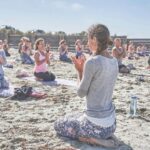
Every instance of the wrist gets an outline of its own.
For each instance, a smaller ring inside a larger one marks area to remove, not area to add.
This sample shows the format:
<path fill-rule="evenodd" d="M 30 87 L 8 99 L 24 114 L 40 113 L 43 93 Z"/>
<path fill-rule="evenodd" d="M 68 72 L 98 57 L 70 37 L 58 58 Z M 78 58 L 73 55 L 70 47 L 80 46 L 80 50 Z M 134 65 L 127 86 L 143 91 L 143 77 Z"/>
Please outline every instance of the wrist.
<path fill-rule="evenodd" d="M 82 72 L 78 72 L 78 76 L 80 81 L 82 80 Z"/>

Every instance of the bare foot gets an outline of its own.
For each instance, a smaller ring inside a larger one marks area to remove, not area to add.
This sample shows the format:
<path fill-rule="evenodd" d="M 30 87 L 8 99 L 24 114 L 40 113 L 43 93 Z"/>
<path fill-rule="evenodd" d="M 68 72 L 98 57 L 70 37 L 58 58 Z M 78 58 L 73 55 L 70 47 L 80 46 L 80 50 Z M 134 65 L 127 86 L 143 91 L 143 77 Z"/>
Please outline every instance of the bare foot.
<path fill-rule="evenodd" d="M 43 79 L 39 78 L 36 77 L 36 79 L 35 77 L 36 81 L 43 81 Z"/>
<path fill-rule="evenodd" d="M 111 140 L 112 138 L 119 147 L 121 145 L 125 143 L 123 141 L 119 141 L 115 135 L 114 134 L 110 137 Z"/>
<path fill-rule="evenodd" d="M 103 146 L 103 147 L 112 148 L 117 148 L 118 147 L 118 143 L 114 142 L 116 141 L 112 139 L 106 139 L 108 140 L 103 139 L 89 138 L 85 138 L 81 137 L 80 136 L 79 141 L 87 143 L 94 145 Z"/>

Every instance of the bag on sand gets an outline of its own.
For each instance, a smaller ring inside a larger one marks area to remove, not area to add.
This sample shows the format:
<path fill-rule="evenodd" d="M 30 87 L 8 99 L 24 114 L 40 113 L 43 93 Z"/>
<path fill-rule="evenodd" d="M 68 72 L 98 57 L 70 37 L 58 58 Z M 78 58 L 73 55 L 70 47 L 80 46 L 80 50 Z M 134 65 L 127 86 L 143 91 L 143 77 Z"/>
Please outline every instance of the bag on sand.
<path fill-rule="evenodd" d="M 32 94 L 32 87 L 27 86 L 23 86 L 20 88 L 15 88 L 14 90 L 14 94 L 11 98 L 13 101 L 15 99 L 20 100 L 24 100 Z"/>
<path fill-rule="evenodd" d="M 131 70 L 124 65 L 120 65 L 119 68 L 119 73 L 130 73 Z"/>

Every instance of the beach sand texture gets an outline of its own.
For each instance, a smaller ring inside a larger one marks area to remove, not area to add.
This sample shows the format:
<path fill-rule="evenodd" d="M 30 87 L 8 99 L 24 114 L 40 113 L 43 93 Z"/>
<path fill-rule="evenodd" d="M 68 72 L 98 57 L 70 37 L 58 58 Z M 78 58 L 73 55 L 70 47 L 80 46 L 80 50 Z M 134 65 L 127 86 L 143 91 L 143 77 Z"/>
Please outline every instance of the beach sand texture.
<path fill-rule="evenodd" d="M 5 74 L 10 82 L 15 87 L 19 87 L 25 84 L 32 86 L 35 90 L 48 93 L 48 97 L 44 99 L 27 98 L 27 100 L 23 101 L 13 100 L 9 100 L 4 98 L 0 98 L 0 149 L 3 150 L 71 150 L 71 147 L 75 149 L 84 150 L 107 150 L 109 149 L 94 146 L 86 144 L 76 141 L 65 138 L 61 138 L 57 136 L 54 130 L 54 121 L 58 118 L 66 114 L 80 112 L 84 111 L 85 104 L 85 100 L 78 97 L 76 93 L 76 87 L 65 85 L 56 85 L 54 86 L 44 85 L 40 82 L 33 81 L 16 78 L 16 74 L 17 70 L 26 70 L 31 76 L 33 73 L 33 65 L 25 65 L 18 61 L 14 60 L 20 56 L 17 54 L 17 50 L 11 49 L 12 56 L 8 58 L 8 62 L 14 65 L 13 69 L 9 68 L 5 68 Z M 131 63 L 138 69 L 132 71 L 131 74 L 125 75 L 119 74 L 115 88 L 113 96 L 113 100 L 116 106 L 117 126 L 115 134 L 120 140 L 124 142 L 117 150 L 128 150 L 132 149 L 137 150 L 150 150 L 150 80 L 150 70 L 146 70 L 147 62 L 147 58 L 145 57 L 138 60 L 131 60 L 128 62 L 125 58 L 124 63 Z M 60 78 L 70 80 L 77 81 L 77 77 L 75 68 L 72 64 L 64 63 L 56 60 L 51 62 L 49 69 L 56 74 L 57 78 Z M 144 118 L 133 118 L 135 119 L 128 118 L 130 101 L 130 95 L 134 95 L 139 98 L 137 103 L 138 105 L 138 113 Z M 142 74 L 146 80 L 145 82 L 137 82 L 135 78 Z"/>

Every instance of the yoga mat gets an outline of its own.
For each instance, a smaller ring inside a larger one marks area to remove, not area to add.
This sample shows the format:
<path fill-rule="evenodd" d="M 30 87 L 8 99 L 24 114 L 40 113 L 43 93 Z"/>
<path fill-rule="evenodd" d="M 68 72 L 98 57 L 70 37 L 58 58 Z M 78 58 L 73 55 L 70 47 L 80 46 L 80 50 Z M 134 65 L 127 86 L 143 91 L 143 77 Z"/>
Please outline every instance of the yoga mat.
<path fill-rule="evenodd" d="M 45 85 L 53 86 L 58 85 L 65 85 L 70 86 L 77 87 L 77 82 L 72 80 L 62 79 L 58 78 L 60 79 L 56 78 L 55 81 L 46 81 L 48 82 L 44 81 L 38 81 L 34 78 L 36 77 L 23 77 L 25 78 L 20 78 L 23 79 L 31 81 L 35 81 L 40 82 Z"/>

